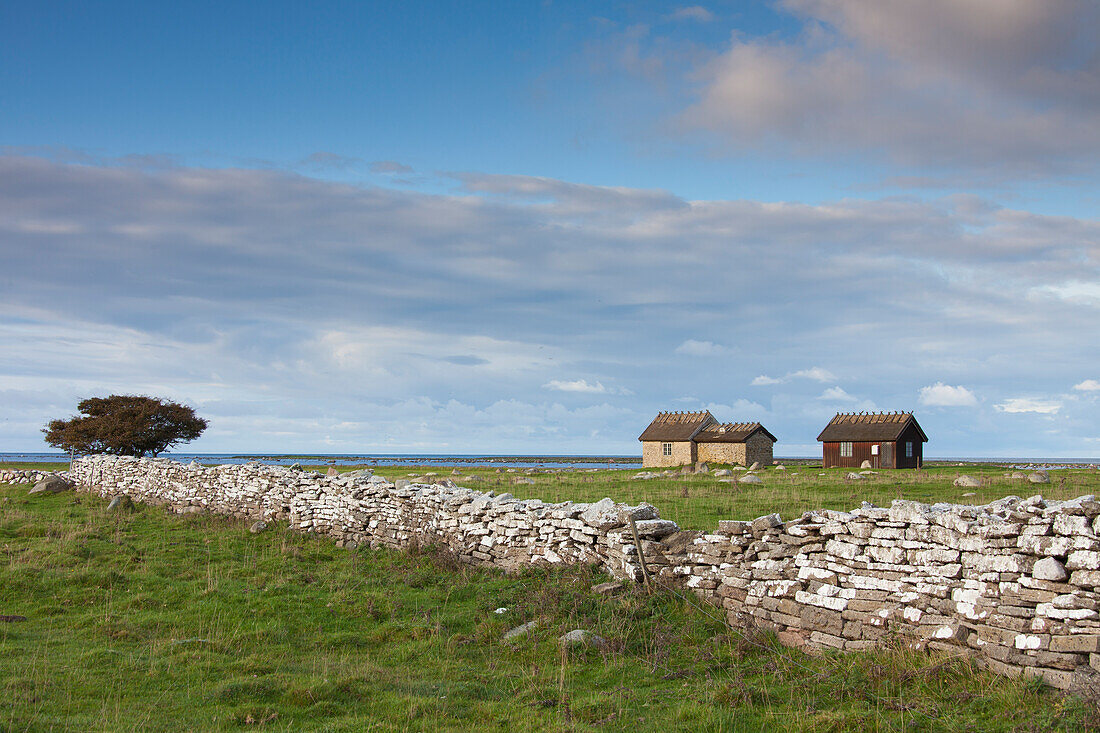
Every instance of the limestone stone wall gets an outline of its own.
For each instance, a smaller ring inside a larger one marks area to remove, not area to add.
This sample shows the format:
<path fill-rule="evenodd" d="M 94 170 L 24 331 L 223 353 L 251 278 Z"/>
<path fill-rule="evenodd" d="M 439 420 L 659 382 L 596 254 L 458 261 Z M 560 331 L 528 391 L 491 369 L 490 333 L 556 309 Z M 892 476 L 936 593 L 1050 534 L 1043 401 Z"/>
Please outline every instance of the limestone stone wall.
<path fill-rule="evenodd" d="M 773 441 L 764 434 L 758 432 L 746 439 L 746 452 L 745 465 L 751 465 L 755 462 L 759 462 L 763 466 L 770 466 L 773 461 Z"/>
<path fill-rule="evenodd" d="M 243 517 L 285 518 L 293 529 L 331 536 L 340 546 L 403 547 L 416 543 L 441 543 L 467 561 L 511 570 L 531 564 L 596 563 L 618 578 L 642 580 L 641 559 L 662 584 L 692 592 L 724 609 L 730 625 L 755 624 L 776 630 L 784 644 L 855 651 L 891 640 L 970 656 L 997 673 L 1038 675 L 1057 688 L 1096 687 L 1100 658 L 1100 505 L 1092 495 L 1062 502 L 1010 496 L 984 506 L 930 505 L 896 499 L 888 509 L 866 504 L 849 512 L 816 510 L 786 522 L 774 514 L 749 521 L 721 521 L 713 532 L 683 531 L 648 505 L 628 506 L 612 502 L 548 504 L 454 486 L 392 483 L 376 476 L 326 477 L 279 467 L 186 465 L 166 460 L 92 456 L 75 461 L 70 476 L 85 489 L 106 496 L 123 494 L 179 512 L 209 511 Z M 636 546 L 629 522 L 633 518 L 641 540 Z"/>
<path fill-rule="evenodd" d="M 698 443 L 698 462 L 749 465 L 746 461 L 746 443 L 717 442 Z"/>
<path fill-rule="evenodd" d="M 672 456 L 664 456 L 662 449 L 663 442 L 653 441 L 644 441 L 643 445 L 643 467 L 666 467 L 688 465 L 694 464 L 696 460 L 696 453 L 695 444 L 689 441 L 672 442 Z"/>

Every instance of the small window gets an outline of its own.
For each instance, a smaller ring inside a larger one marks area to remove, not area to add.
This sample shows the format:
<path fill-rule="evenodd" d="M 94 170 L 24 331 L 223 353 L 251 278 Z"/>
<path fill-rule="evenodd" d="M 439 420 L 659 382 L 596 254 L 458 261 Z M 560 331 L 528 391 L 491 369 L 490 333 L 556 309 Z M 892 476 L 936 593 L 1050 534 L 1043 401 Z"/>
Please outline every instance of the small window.
<path fill-rule="evenodd" d="M 853 442 L 840 442 L 840 457 L 851 457 L 853 454 Z"/>
<path fill-rule="evenodd" d="M 905 454 L 907 458 L 913 457 L 913 442 L 906 442 L 905 447 Z"/>
<path fill-rule="evenodd" d="M 673 444 L 670 442 L 662 443 L 662 455 L 667 457 L 672 456 L 672 450 Z"/>

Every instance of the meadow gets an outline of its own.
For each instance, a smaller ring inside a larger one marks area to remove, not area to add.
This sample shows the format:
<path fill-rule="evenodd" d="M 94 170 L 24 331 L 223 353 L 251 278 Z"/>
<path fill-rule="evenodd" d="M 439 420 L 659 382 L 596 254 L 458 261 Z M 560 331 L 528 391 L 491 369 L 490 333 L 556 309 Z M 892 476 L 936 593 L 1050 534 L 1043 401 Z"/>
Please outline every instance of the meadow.
<path fill-rule="evenodd" d="M 438 467 L 378 468 L 377 472 L 391 479 L 412 477 L 449 478 L 462 486 L 554 502 L 569 500 L 591 502 L 606 497 L 633 505 L 644 500 L 659 508 L 662 518 L 671 519 L 686 529 L 713 530 L 721 519 L 748 520 L 777 511 L 784 519 L 792 519 L 811 509 L 851 510 L 865 501 L 885 507 L 894 499 L 971 504 L 982 504 L 1009 495 L 1025 497 L 1040 494 L 1049 499 L 1065 499 L 1087 494 L 1100 494 L 1100 469 L 1063 469 L 1050 471 L 1050 484 L 1032 484 L 1025 480 L 1007 478 L 1012 471 L 993 464 L 939 465 L 919 470 L 880 471 L 857 480 L 845 478 L 853 469 L 822 469 L 819 465 L 801 464 L 778 470 L 772 466 L 758 472 L 763 484 L 723 484 L 710 473 L 641 480 L 631 479 L 639 470 L 557 471 L 546 470 L 529 474 L 518 468 L 515 473 L 494 469 L 459 467 L 460 476 Z M 979 479 L 982 485 L 972 488 L 955 487 L 952 482 L 962 474 Z"/>
<path fill-rule="evenodd" d="M 509 575 L 463 566 L 433 547 L 407 552 L 338 549 L 325 538 L 290 532 L 284 523 L 254 536 L 246 523 L 215 516 L 173 515 L 151 506 L 109 513 L 106 501 L 87 494 L 27 495 L 27 485 L 0 488 L 0 671 L 0 730 L 686 730 L 992 730 L 1086 730 L 1100 725 L 1094 704 L 1050 690 L 1033 681 L 1004 679 L 978 670 L 967 660 L 892 648 L 873 653 L 809 655 L 781 647 L 769 633 L 726 627 L 717 610 L 673 591 L 628 588 L 608 597 L 592 589 L 609 578 L 589 566 Z M 711 521 L 721 509 L 743 517 L 772 510 L 796 512 L 802 503 L 852 505 L 852 490 L 841 477 L 824 482 L 769 470 L 755 494 L 724 505 L 714 477 L 696 476 L 661 482 L 624 481 L 622 472 L 533 475 L 534 484 L 511 484 L 519 474 L 480 472 L 485 488 L 521 490 L 552 500 L 555 489 L 578 499 L 603 497 L 651 501 L 684 525 Z M 903 490 L 943 495 L 950 471 L 930 483 L 901 475 L 857 488 L 883 501 Z M 608 640 L 605 648 L 562 649 L 557 637 L 575 628 L 589 629 Z M 502 640 L 507 629 L 536 620 L 537 629 L 512 643 Z M 1051 487 L 1071 494 L 1093 478 L 1073 475 L 1063 485 Z M 1002 495 L 991 470 L 989 491 Z"/>

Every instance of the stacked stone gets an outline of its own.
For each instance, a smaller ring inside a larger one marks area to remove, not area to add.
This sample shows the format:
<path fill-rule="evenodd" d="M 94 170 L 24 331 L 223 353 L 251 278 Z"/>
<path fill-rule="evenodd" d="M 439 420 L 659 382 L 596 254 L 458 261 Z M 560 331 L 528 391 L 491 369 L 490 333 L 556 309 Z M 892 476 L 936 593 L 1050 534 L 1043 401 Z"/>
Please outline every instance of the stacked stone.
<path fill-rule="evenodd" d="M 978 655 L 979 660 L 999 674 L 1037 674 L 1056 687 L 1067 688 L 1100 667 L 1100 596 L 1096 591 L 1100 575 L 1100 505 L 1090 496 L 1063 503 L 1010 497 L 983 507 L 931 505 L 896 500 L 889 509 L 867 505 L 852 512 L 814 511 L 786 524 L 775 514 L 749 522 L 721 522 L 717 533 L 696 538 L 673 573 L 686 577 L 685 585 L 725 607 L 731 625 L 751 620 L 776 631 L 787 644 L 848 650 L 865 649 L 893 636 L 916 646 Z"/>
<path fill-rule="evenodd" d="M 67 472 L 52 473 L 35 470 L 2 470 L 0 473 L 0 483 L 11 484 L 34 484 L 52 475 L 58 475 L 66 478 L 69 476 Z"/>
<path fill-rule="evenodd" d="M 1100 666 L 1100 504 L 1091 496 L 1063 502 L 1009 497 L 980 507 L 896 501 L 887 509 L 866 504 L 850 512 L 816 510 L 786 523 L 775 513 L 749 522 L 722 521 L 713 533 L 683 531 L 647 504 L 633 507 L 605 500 L 592 504 L 522 500 L 443 483 L 390 482 L 369 472 L 331 477 L 279 467 L 228 465 L 209 468 L 164 460 L 93 456 L 73 462 L 72 480 L 104 496 L 124 495 L 184 512 L 207 511 L 248 518 L 287 519 L 294 530 L 330 535 L 340 546 L 401 547 L 430 544 L 445 546 L 466 562 L 514 570 L 531 565 L 594 562 L 619 577 L 641 582 L 646 576 L 689 590 L 724 608 L 731 625 L 753 623 L 776 630 L 785 644 L 856 651 L 896 638 L 911 645 L 973 655 L 996 673 L 1037 675 L 1059 688 L 1072 687 Z"/>
<path fill-rule="evenodd" d="M 532 564 L 587 563 L 606 565 L 609 554 L 624 556 L 624 550 L 608 538 L 608 531 L 636 517 L 645 536 L 661 536 L 660 528 L 646 525 L 646 521 L 661 523 L 653 506 L 628 507 L 606 499 L 595 504 L 573 503 L 548 504 L 538 500 L 519 501 L 509 494 L 495 495 L 456 486 L 450 481 L 434 484 L 391 483 L 379 476 L 330 476 L 278 467 L 254 465 L 222 465 L 214 467 L 186 465 L 164 459 L 93 456 L 75 461 L 72 475 L 77 483 L 103 496 L 128 495 L 134 500 L 163 505 L 182 513 L 211 512 L 253 519 L 287 519 L 293 529 L 332 536 L 341 547 L 367 546 L 400 548 L 418 544 L 444 544 L 465 561 L 513 570 Z"/>

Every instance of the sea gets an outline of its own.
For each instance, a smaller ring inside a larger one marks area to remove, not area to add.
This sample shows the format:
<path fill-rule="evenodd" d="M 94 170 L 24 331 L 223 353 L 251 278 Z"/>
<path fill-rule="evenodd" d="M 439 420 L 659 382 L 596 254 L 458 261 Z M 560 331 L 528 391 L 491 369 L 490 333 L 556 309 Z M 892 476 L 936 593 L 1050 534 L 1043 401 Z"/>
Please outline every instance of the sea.
<path fill-rule="evenodd" d="M 160 457 L 183 462 L 195 461 L 206 464 L 235 464 L 256 463 L 268 465 L 288 465 L 295 464 L 398 466 L 445 466 L 466 465 L 474 467 L 556 468 L 584 469 L 589 468 L 641 469 L 641 456 L 578 456 L 556 455 L 534 456 L 511 456 L 476 454 L 313 454 L 278 455 L 260 454 L 162 453 Z M 927 464 L 964 463 L 990 463 L 1018 468 L 1067 468 L 1100 466 L 1100 458 L 982 457 L 926 457 Z M 70 458 L 67 454 L 55 452 L 0 452 L 0 463 L 31 463 L 64 462 Z M 778 461 L 804 462 L 815 460 L 820 461 L 820 456 L 777 457 Z"/>
<path fill-rule="evenodd" d="M 258 463 L 268 465 L 315 464 L 329 465 L 418 466 L 446 466 L 463 465 L 489 467 L 542 468 L 606 468 L 635 469 L 641 468 L 641 458 L 637 456 L 512 456 L 461 454 L 297 454 L 291 455 L 245 454 L 172 453 L 166 452 L 158 456 L 181 462 L 228 464 Z M 68 462 L 68 454 L 54 452 L 28 453 L 0 452 L 0 463 L 12 462 L 25 463 Z"/>

